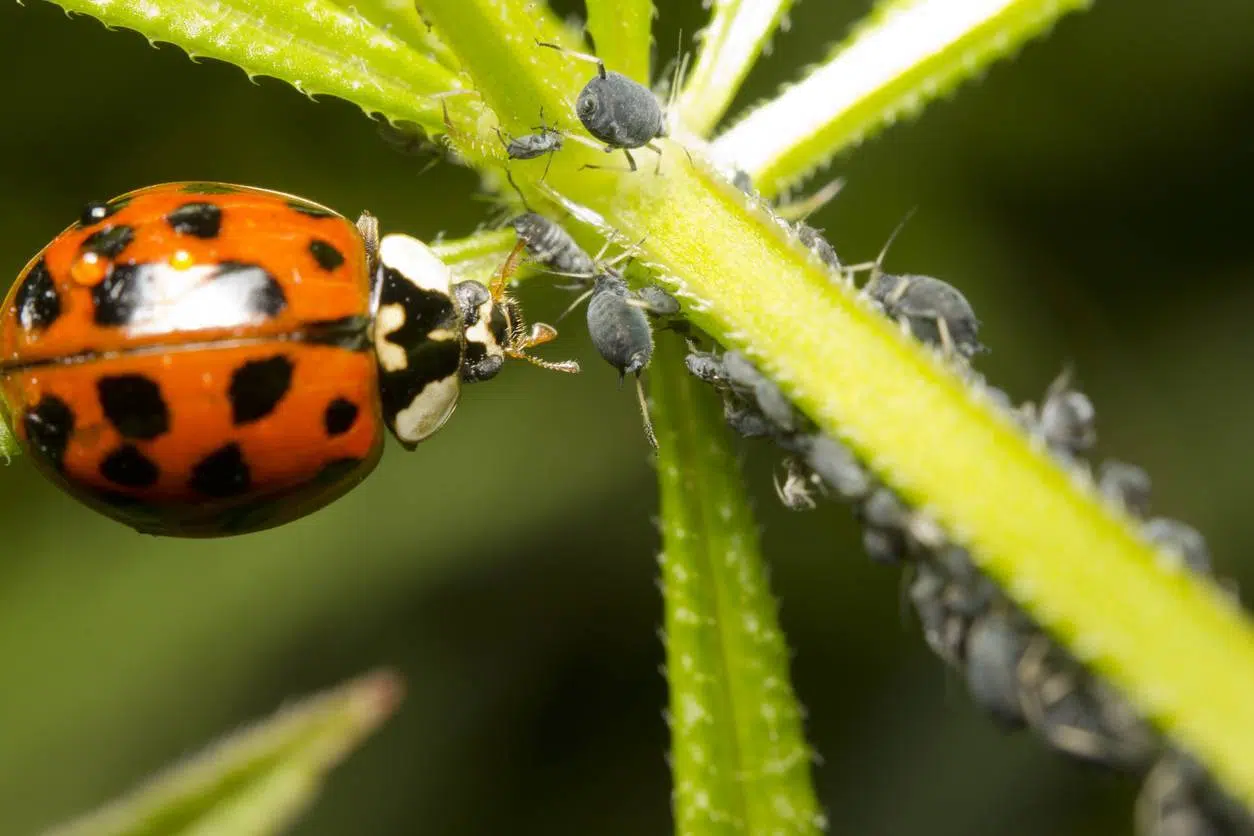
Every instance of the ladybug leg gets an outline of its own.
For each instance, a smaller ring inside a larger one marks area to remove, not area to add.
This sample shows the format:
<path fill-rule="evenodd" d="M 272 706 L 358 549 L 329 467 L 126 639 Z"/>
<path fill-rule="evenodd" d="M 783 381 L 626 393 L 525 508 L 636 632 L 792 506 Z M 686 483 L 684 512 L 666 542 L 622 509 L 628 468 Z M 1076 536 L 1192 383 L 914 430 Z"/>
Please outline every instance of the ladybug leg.
<path fill-rule="evenodd" d="M 505 349 L 506 355 L 514 359 L 522 359 L 534 365 L 548 370 L 569 373 L 580 373 L 580 367 L 576 360 L 557 361 L 547 361 L 528 353 L 531 348 L 551 342 L 557 337 L 557 330 L 552 326 L 545 323 L 533 323 L 527 335 Z"/>
<path fill-rule="evenodd" d="M 363 211 L 356 222 L 356 226 L 363 240 L 367 256 L 368 274 L 373 277 L 378 263 L 379 235 L 379 226 L 378 219 L 368 211 Z"/>
<path fill-rule="evenodd" d="M 492 299 L 498 302 L 504 298 L 506 288 L 513 275 L 517 272 L 518 264 L 526 245 L 525 241 L 520 239 L 516 244 L 493 280 L 489 289 Z"/>

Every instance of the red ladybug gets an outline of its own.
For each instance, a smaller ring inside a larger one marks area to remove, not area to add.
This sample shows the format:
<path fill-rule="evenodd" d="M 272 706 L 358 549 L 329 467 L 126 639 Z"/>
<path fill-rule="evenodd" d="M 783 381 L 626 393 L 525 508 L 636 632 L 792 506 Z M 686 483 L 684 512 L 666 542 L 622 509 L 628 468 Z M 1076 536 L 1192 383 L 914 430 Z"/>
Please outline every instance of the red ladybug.
<path fill-rule="evenodd" d="M 491 379 L 510 356 L 560 371 L 578 371 L 574 362 L 548 363 L 526 353 L 557 335 L 549 325 L 525 326 L 516 302 L 503 293 L 513 256 L 491 288 L 475 281 L 454 282 L 448 268 L 419 240 L 397 233 L 378 239 L 376 220 L 366 213 L 355 224 L 323 206 L 278 192 L 217 183 L 174 183 L 154 186 L 86 207 L 81 217 L 25 266 L 0 310 L 0 391 L 18 437 L 44 475 L 90 506 L 145 533 L 192 537 L 222 536 L 270 528 L 321 508 L 360 483 L 380 459 L 384 425 L 409 449 L 440 428 L 457 406 L 461 382 Z"/>

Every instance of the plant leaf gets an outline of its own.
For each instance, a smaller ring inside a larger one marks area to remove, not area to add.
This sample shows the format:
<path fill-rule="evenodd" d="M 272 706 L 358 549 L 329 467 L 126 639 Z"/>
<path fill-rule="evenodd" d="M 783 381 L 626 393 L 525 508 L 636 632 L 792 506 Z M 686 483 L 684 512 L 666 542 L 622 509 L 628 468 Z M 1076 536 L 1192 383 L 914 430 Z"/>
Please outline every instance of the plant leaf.
<path fill-rule="evenodd" d="M 182 836 L 221 834 L 236 836 L 264 836 L 281 832 L 312 803 L 327 772 L 393 713 L 402 695 L 402 684 L 395 674 L 384 671 L 370 674 L 331 691 L 310 697 L 280 710 L 270 718 L 219 741 L 190 760 L 158 776 L 131 794 L 85 817 L 47 832 L 46 836 Z"/>
<path fill-rule="evenodd" d="M 1091 0 L 970 0 L 958 4 L 949 0 L 895 0 L 885 3 L 821 64 L 774 99 L 748 113 L 714 142 L 714 155 L 720 162 L 751 173 L 756 188 L 767 198 L 782 193 L 835 155 L 901 118 L 916 114 L 929 103 L 1049 28 L 1064 13 L 1089 7 Z"/>
<path fill-rule="evenodd" d="M 739 469 L 717 401 L 706 387 L 699 388 L 684 372 L 682 342 L 668 335 L 658 343 L 650 380 L 659 445 L 658 459 L 663 553 L 660 559 L 665 610 L 665 630 L 676 832 L 681 834 L 762 833 L 820 833 L 825 825 L 810 782 L 811 753 L 804 740 L 802 712 L 790 685 L 789 658 Z"/>
<path fill-rule="evenodd" d="M 655 12 L 652 0 L 585 0 L 588 18 L 587 27 L 593 39 L 598 55 L 609 69 L 619 72 L 646 86 L 650 85 L 650 60 L 651 24 Z"/>
<path fill-rule="evenodd" d="M 791 8 L 794 0 L 715 0 L 709 24 L 699 33 L 700 45 L 695 63 L 686 84 L 676 100 L 677 119 L 686 129 L 700 136 L 706 136 L 716 128 L 748 73 Z"/>
<path fill-rule="evenodd" d="M 409 120 L 432 132 L 444 131 L 440 103 L 431 96 L 461 87 L 456 75 L 430 55 L 417 51 L 360 16 L 326 0 L 307 0 L 298 5 L 282 0 L 52 0 L 67 11 L 89 14 L 107 25 L 133 29 L 153 42 L 174 42 L 194 58 L 205 57 L 226 61 L 243 69 L 250 77 L 269 76 L 286 81 L 308 95 L 330 94 L 353 102 L 369 113 L 378 112 L 393 120 Z"/>

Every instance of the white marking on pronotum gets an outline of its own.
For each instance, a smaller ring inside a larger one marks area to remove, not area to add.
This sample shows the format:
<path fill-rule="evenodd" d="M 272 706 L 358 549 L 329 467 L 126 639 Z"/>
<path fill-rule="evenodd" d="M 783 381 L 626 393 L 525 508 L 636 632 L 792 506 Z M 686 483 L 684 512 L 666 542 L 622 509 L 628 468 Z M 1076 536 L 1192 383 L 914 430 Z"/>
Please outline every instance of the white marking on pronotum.
<path fill-rule="evenodd" d="M 390 335 L 403 326 L 405 321 L 404 308 L 398 303 L 381 306 L 376 316 L 375 333 L 376 354 L 380 365 L 385 371 L 394 372 L 404 370 L 407 366 L 407 355 L 403 348 L 389 340 Z"/>
<path fill-rule="evenodd" d="M 408 235 L 392 233 L 382 237 L 379 247 L 379 256 L 382 264 L 395 270 L 413 285 L 424 290 L 437 292 L 447 295 L 451 294 L 453 278 L 449 269 L 425 243 Z"/>
<path fill-rule="evenodd" d="M 427 384 L 405 409 L 399 411 L 396 416 L 396 434 L 404 442 L 415 443 L 424 439 L 437 431 L 446 423 L 453 413 L 458 403 L 460 388 L 460 376 L 453 375 Z"/>

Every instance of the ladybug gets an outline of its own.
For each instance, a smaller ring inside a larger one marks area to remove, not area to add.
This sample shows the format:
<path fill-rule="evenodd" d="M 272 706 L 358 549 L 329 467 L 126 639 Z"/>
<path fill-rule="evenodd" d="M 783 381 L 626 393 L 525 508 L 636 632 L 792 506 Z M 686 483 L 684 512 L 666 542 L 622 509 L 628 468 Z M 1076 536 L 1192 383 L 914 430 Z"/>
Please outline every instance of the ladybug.
<path fill-rule="evenodd" d="M 425 244 L 405 234 L 378 235 L 377 219 L 365 212 L 355 224 L 326 207 L 279 192 L 228 184 L 183 182 L 149 187 L 85 207 L 80 218 L 26 264 L 0 309 L 0 392 L 17 436 L 43 474 L 90 507 L 145 533 L 186 537 L 225 536 L 270 528 L 316 511 L 362 482 L 380 458 L 385 426 L 409 450 L 442 427 L 458 403 L 461 383 L 493 378 L 509 356 L 557 371 L 578 372 L 575 362 L 550 363 L 526 353 L 557 335 L 549 325 L 526 327 L 517 302 L 504 292 L 521 244 L 488 286 L 475 281 L 458 282 Z"/>

